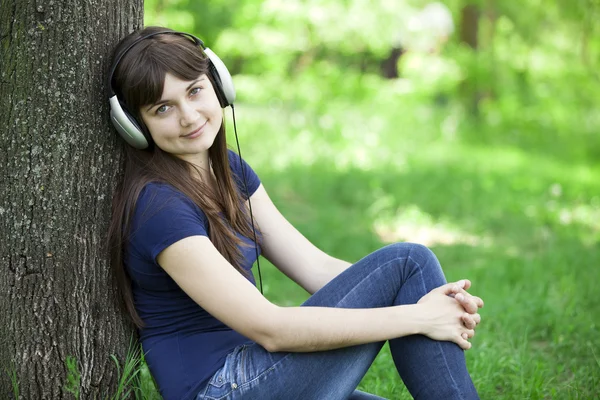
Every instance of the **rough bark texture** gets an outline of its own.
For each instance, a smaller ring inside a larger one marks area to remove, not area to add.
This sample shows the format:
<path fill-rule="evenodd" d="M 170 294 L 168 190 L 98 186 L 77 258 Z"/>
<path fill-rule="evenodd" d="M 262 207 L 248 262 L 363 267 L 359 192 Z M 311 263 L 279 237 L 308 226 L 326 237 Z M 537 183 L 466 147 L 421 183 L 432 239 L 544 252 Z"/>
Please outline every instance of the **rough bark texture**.
<path fill-rule="evenodd" d="M 111 392 L 116 376 L 116 369 L 109 357 L 112 353 L 123 361 L 133 330 L 117 307 L 105 242 L 112 193 L 121 163 L 116 136 L 109 126 L 105 77 L 110 50 L 120 37 L 142 25 L 144 0 L 0 0 L 0 370 L 0 398 L 13 398 L 12 375 L 19 383 L 20 399 L 47 399 L 74 398 L 63 389 L 66 382 L 65 358 L 72 355 L 77 359 L 81 377 L 81 399 L 102 398 Z"/>

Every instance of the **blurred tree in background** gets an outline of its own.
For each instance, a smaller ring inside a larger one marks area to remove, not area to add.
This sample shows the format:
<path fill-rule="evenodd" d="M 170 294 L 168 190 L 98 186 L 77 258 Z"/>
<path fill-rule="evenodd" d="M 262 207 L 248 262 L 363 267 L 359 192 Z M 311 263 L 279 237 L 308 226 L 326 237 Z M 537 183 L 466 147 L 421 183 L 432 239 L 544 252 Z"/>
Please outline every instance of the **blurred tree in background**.
<path fill-rule="evenodd" d="M 409 78 L 406 90 L 430 95 L 428 99 L 437 103 L 459 107 L 452 109 L 461 122 L 482 123 L 489 127 L 481 139 L 487 142 L 536 147 L 543 138 L 535 137 L 536 133 L 565 144 L 573 134 L 586 138 L 587 146 L 556 146 L 561 156 L 593 159 L 600 155 L 600 141 L 596 132 L 599 122 L 594 106 L 600 98 L 600 27 L 593 22 L 600 20 L 600 1 L 594 0 L 543 2 L 536 0 L 505 2 L 494 0 L 451 0 L 446 3 L 456 26 L 446 27 L 432 15 L 427 22 L 422 15 L 425 9 L 440 4 L 421 0 L 372 2 L 368 0 L 239 0 L 213 0 L 209 2 L 186 0 L 146 0 L 146 23 L 163 25 L 198 34 L 210 46 L 218 50 L 234 74 L 271 77 L 260 84 L 281 88 L 275 76 L 288 81 L 299 74 L 310 74 L 318 81 L 323 98 L 347 94 L 336 89 L 342 82 L 360 92 L 367 86 L 374 88 L 371 76 Z M 281 94 L 281 100 L 285 101 L 296 94 Z"/>

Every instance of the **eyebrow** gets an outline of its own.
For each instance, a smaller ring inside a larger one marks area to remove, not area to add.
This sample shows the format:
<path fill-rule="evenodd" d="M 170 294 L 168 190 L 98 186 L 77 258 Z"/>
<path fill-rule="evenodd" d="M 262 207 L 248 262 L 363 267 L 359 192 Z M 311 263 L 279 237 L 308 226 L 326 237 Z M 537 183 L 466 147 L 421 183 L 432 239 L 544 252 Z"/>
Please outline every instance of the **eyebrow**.
<path fill-rule="evenodd" d="M 159 105 L 162 105 L 167 103 L 171 100 L 165 99 L 167 100 L 160 100 L 155 103 L 151 104 L 147 109 L 146 111 L 148 112 L 149 111 L 153 108 Z M 186 91 L 187 92 L 188 91 L 195 85 L 199 82 L 200 82 L 206 79 L 206 77 L 202 77 L 198 79 L 190 83 L 191 84 L 187 86 Z"/>

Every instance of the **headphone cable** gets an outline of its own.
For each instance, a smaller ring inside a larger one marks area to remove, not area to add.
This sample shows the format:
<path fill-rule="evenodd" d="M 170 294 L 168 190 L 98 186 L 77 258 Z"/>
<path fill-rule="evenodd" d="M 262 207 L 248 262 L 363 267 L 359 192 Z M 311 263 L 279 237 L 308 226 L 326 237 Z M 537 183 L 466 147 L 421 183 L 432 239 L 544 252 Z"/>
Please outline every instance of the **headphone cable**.
<path fill-rule="evenodd" d="M 250 197 L 246 181 L 246 176 L 244 164 L 241 153 L 237 131 L 235 115 L 235 109 L 233 103 L 229 106 L 231 106 L 233 117 L 234 130 L 238 153 L 240 161 L 240 165 L 242 173 L 242 178 L 246 195 L 248 201 L 253 235 L 254 240 L 255 244 L 255 250 L 257 267 L 260 285 L 260 292 L 264 295 L 263 291 L 262 278 L 260 269 L 260 265 L 258 248 L 258 244 L 254 222 Z"/>

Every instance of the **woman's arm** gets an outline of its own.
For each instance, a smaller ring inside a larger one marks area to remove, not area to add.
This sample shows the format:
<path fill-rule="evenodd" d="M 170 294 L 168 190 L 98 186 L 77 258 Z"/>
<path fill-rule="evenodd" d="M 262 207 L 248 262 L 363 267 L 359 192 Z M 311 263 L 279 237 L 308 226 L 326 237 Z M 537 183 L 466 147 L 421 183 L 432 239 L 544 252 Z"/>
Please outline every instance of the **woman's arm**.
<path fill-rule="evenodd" d="M 315 288 L 317 290 L 311 291 L 313 292 L 309 291 L 310 294 L 314 294 L 318 290 L 327 283 L 345 270 L 353 264 L 346 261 L 327 255 L 327 259 L 323 263 L 322 270 L 329 274 L 323 280 L 321 285 Z"/>
<path fill-rule="evenodd" d="M 263 235 L 262 247 L 264 256 L 280 270 L 311 294 L 318 290 L 348 267 L 350 263 L 330 256 L 315 246 L 298 231 L 279 211 L 271 200 L 262 184 L 251 197 L 253 215 Z"/>
<path fill-rule="evenodd" d="M 474 332 L 464 327 L 460 321 L 463 310 L 459 303 L 437 289 L 439 295 L 430 296 L 431 301 L 421 304 L 370 309 L 350 309 L 315 307 L 279 307 L 271 303 L 219 253 L 206 236 L 190 236 L 171 245 L 160 253 L 156 260 L 187 294 L 210 314 L 241 334 L 260 344 L 270 351 L 311 351 L 326 350 L 384 340 L 419 333 L 435 335 L 438 340 L 452 340 L 467 349 L 471 344 L 461 336 L 464 332 L 470 337 Z M 446 292 L 452 286 L 446 285 Z"/>
<path fill-rule="evenodd" d="M 263 237 L 263 254 L 280 270 L 311 294 L 313 294 L 351 265 L 347 262 L 330 256 L 315 246 L 297 230 L 287 220 L 279 211 L 273 203 L 262 184 L 251 197 L 254 217 L 260 227 Z M 457 299 L 464 310 L 471 314 L 476 314 L 478 309 L 483 306 L 483 300 L 464 291 Z M 466 279 L 464 289 L 468 290 L 471 284 Z M 479 320 L 479 315 L 474 319 Z M 467 322 L 467 327 L 471 324 Z"/>

